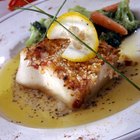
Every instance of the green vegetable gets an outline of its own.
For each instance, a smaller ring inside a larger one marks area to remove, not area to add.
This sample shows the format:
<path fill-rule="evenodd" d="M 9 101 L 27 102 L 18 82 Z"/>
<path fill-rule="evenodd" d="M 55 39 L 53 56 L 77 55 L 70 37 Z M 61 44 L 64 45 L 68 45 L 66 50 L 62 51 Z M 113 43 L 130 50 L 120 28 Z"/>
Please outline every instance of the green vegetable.
<path fill-rule="evenodd" d="M 35 43 L 39 42 L 40 41 L 44 38 L 46 32 L 46 28 L 43 24 L 44 20 L 39 21 L 41 22 L 35 21 L 35 22 L 31 24 L 30 31 L 31 33 L 29 38 L 26 42 L 26 46 L 28 46 L 28 47 Z"/>
<path fill-rule="evenodd" d="M 52 21 L 52 19 L 50 18 L 46 18 L 48 19 L 42 19 L 44 20 L 43 25 L 46 27 L 47 31 Z"/>
<path fill-rule="evenodd" d="M 121 43 L 122 40 L 120 35 L 114 32 L 112 32 L 107 30 L 106 29 L 104 33 L 104 29 L 102 27 L 98 27 L 102 30 L 98 31 L 102 33 L 101 34 L 99 37 L 100 39 L 105 41 L 110 45 L 114 47 L 118 47 Z M 73 11 L 78 12 L 84 15 L 89 18 L 90 18 L 92 12 L 87 10 L 86 8 L 80 6 L 76 6 L 73 8 L 71 8 L 67 11 Z M 98 10 L 99 12 L 107 16 L 108 17 L 113 19 L 115 14 L 115 12 L 107 12 L 103 10 Z"/>
<path fill-rule="evenodd" d="M 108 17 L 112 19 L 113 19 L 115 12 L 109 11 L 105 11 L 101 9 L 102 10 L 99 10 L 97 11 Z"/>
<path fill-rule="evenodd" d="M 126 28 L 128 32 L 128 36 L 129 35 L 135 31 L 136 29 L 140 27 L 140 21 L 136 19 L 134 15 L 130 9 L 129 6 L 129 0 L 122 0 L 120 3 L 116 12 L 107 12 L 103 10 L 100 10 L 98 11 L 105 15 L 114 20 Z M 112 32 L 108 31 L 108 30 L 106 31 L 102 30 L 102 32 L 100 36 L 98 37 L 102 40 L 105 40 L 108 44 L 114 47 L 118 47 L 120 45 L 123 38 L 124 37 L 119 35 L 119 34 Z"/>
<path fill-rule="evenodd" d="M 67 11 L 72 11 L 81 13 L 81 14 L 86 16 L 86 17 L 90 18 L 90 16 L 92 12 L 87 10 L 87 9 L 78 5 L 73 8 L 71 8 Z"/>
<path fill-rule="evenodd" d="M 30 31 L 31 33 L 29 38 L 26 42 L 26 46 L 28 47 L 31 46 L 31 45 L 41 41 L 42 40 L 46 37 L 46 32 L 52 20 L 53 19 L 50 18 L 46 19 L 42 19 L 39 21 L 35 21 L 35 22 L 31 24 Z"/>
<path fill-rule="evenodd" d="M 57 17 L 57 16 L 64 5 L 66 1 L 67 0 L 64 0 L 64 1 L 60 7 L 59 8 L 56 14 L 55 15 L 55 16 L 45 19 L 41 19 L 38 23 L 38 21 L 35 21 L 32 25 L 31 23 L 30 31 L 31 33 L 29 38 L 26 42 L 26 46 L 28 47 L 35 43 L 39 42 L 45 38 L 46 36 L 47 31 L 51 25 L 55 20 Z M 38 9 L 38 10 L 40 9 L 35 6 L 33 4 L 32 6 Z M 34 9 L 31 10 L 34 11 Z"/>
<path fill-rule="evenodd" d="M 106 33 L 102 32 L 100 36 L 100 39 L 105 41 L 110 45 L 116 48 L 119 47 L 120 43 L 121 45 L 122 37 L 120 35 L 114 32 L 109 31 Z"/>
<path fill-rule="evenodd" d="M 126 28 L 130 34 L 131 33 L 133 32 L 140 26 L 140 22 L 138 19 L 137 21 L 134 15 L 130 9 L 129 6 L 129 0 L 122 0 L 119 5 L 117 10 L 115 14 L 115 20 Z"/>

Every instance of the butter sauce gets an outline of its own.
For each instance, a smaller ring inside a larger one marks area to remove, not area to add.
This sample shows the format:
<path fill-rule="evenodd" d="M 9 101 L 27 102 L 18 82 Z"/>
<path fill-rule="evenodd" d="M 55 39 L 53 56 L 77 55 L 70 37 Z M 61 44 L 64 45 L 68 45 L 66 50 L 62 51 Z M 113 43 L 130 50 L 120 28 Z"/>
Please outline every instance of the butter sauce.
<path fill-rule="evenodd" d="M 137 90 L 125 80 L 117 81 L 122 84 L 113 85 L 113 87 L 109 86 L 105 87 L 103 91 L 105 95 L 97 97 L 95 104 L 89 108 L 76 111 L 70 113 L 64 116 L 58 117 L 55 111 L 56 107 L 55 103 L 58 103 L 52 98 L 47 95 L 42 93 L 35 90 L 25 89 L 17 84 L 15 84 L 15 74 L 18 67 L 19 61 L 19 56 L 16 56 L 7 63 L 0 71 L 0 114 L 6 119 L 12 122 L 22 125 L 30 127 L 39 128 L 56 128 L 69 127 L 79 125 L 96 121 L 104 118 L 114 114 L 127 108 L 133 104 L 140 100 L 140 92 Z M 135 39 L 136 33 L 132 37 L 127 40 L 122 44 L 122 53 L 126 51 L 128 56 L 135 60 L 138 60 L 138 55 L 136 59 L 134 54 L 138 51 L 135 47 Z M 126 73 L 125 73 L 128 77 L 139 85 L 140 85 L 140 64 L 132 67 L 127 67 Z M 128 52 L 128 46 L 130 50 Z M 134 40 L 132 42 L 131 38 Z M 109 84 L 112 85 L 112 83 Z"/>

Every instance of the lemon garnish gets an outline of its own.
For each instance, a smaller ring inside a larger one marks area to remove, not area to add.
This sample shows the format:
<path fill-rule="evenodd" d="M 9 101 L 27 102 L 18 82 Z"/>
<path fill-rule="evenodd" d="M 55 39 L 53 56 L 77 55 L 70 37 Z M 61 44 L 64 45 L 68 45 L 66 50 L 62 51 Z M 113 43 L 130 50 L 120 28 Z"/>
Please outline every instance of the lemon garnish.
<path fill-rule="evenodd" d="M 98 48 L 99 42 L 96 30 L 93 24 L 88 18 L 81 14 L 76 12 L 67 12 L 69 13 L 65 13 L 56 19 L 62 24 L 69 30 L 73 33 L 84 42 L 89 46 L 95 51 L 97 52 Z M 56 22 L 54 22 L 50 27 L 48 31 L 47 36 L 49 39 L 64 38 L 70 39 L 70 43 L 63 53 L 62 52 L 62 57 L 70 61 L 77 62 L 83 62 L 95 57 L 96 54 L 87 48 L 86 47 L 84 44 L 79 41 L 72 35 Z"/>

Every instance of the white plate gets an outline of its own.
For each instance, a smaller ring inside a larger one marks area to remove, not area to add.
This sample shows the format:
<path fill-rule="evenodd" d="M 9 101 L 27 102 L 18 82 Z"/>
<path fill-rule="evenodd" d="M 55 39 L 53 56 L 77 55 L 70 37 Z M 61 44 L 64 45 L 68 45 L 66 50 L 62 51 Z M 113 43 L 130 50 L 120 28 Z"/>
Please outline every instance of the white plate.
<path fill-rule="evenodd" d="M 61 139 L 75 140 L 81 137 L 88 140 L 94 138 L 98 140 L 123 139 L 134 139 L 140 137 L 140 102 L 137 103 L 122 111 L 104 119 L 91 123 L 79 126 L 69 128 L 53 129 L 37 129 L 25 127 L 11 123 L 1 117 L 0 118 L 0 140 L 38 140 L 63 140 Z M 14 55 L 20 50 L 22 46 L 20 46 L 13 51 L 11 51 L 14 47 L 16 45 L 28 36 L 29 36 L 28 30 L 31 22 L 39 19 L 43 16 L 37 13 L 23 11 L 19 11 L 12 12 L 12 13 L 0 19 L 0 67 L 7 60 L 11 58 Z M 64 12 L 69 8 L 79 4 L 80 5 L 86 7 L 90 10 L 95 10 L 110 4 L 114 2 L 113 0 L 104 0 L 100 1 L 92 0 L 68 0 L 66 4 L 60 14 Z M 57 1 L 55 0 L 42 0 L 35 2 L 36 5 L 52 14 L 55 14 L 56 10 L 62 2 L 62 0 Z M 131 7 L 138 15 L 140 19 L 140 9 L 139 0 L 134 0 L 136 1 L 131 2 Z M 136 44 L 140 46 L 140 40 Z M 119 0 L 115 1 L 116 2 Z"/>

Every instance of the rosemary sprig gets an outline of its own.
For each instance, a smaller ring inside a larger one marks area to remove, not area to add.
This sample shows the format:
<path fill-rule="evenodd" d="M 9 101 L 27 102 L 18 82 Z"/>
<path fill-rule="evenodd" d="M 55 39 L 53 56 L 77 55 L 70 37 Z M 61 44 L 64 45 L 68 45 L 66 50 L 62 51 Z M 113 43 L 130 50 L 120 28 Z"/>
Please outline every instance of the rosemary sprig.
<path fill-rule="evenodd" d="M 110 63 L 103 57 L 97 52 L 89 46 L 78 37 L 68 29 L 62 24 L 58 21 L 57 20 L 54 15 L 49 14 L 43 10 L 39 8 L 34 5 L 32 5 L 35 9 L 24 8 L 20 8 L 20 9 L 32 11 L 40 13 L 46 15 L 51 18 L 54 19 L 55 23 L 56 22 L 66 30 L 72 35 L 81 43 L 85 45 L 85 47 L 86 47 L 97 55 L 98 58 L 101 59 L 107 64 L 116 72 L 123 78 L 136 88 L 136 89 L 140 91 L 140 87 L 131 80 L 126 76 L 122 73 L 115 67 Z"/>

